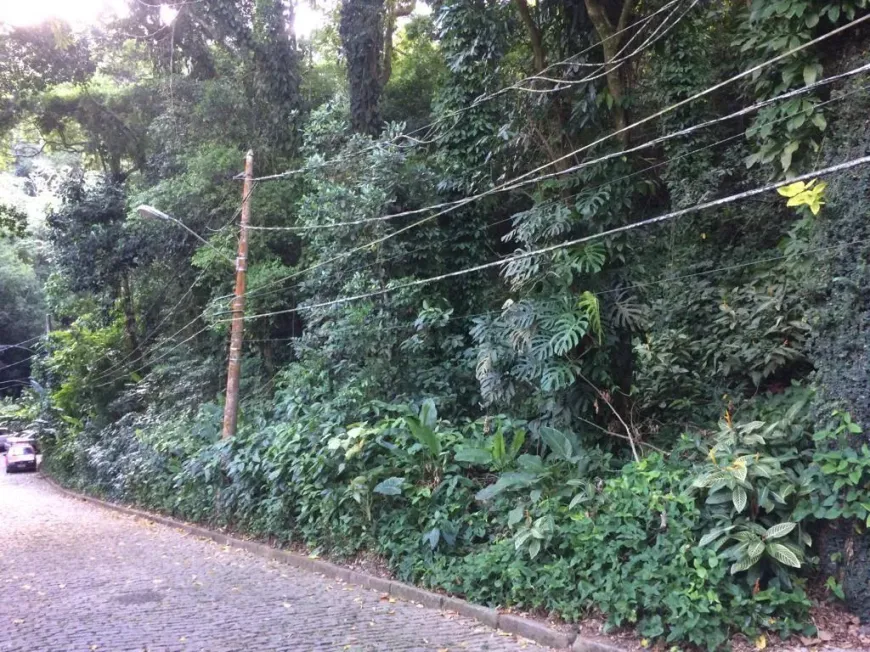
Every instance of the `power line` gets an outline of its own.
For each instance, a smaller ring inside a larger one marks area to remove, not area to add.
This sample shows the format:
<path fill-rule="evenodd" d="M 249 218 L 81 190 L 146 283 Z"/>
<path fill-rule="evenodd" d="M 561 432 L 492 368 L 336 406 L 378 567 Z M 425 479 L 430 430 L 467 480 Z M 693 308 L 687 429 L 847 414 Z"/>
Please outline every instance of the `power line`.
<path fill-rule="evenodd" d="M 167 357 L 170 353 L 182 345 L 209 329 L 209 324 L 165 351 L 162 355 L 146 364 L 135 369 L 126 371 L 122 374 L 104 383 L 92 386 L 95 389 L 105 387 L 113 384 L 119 381 L 126 375 L 137 373 Z M 146 377 L 151 374 L 146 374 Z M 190 322 L 189 325 L 194 322 Z"/>
<path fill-rule="evenodd" d="M 472 109 L 511 90 L 527 90 L 517 85 L 536 80 L 537 76 L 558 65 L 587 65 L 591 67 L 601 68 L 614 63 L 617 59 L 605 61 L 599 64 L 578 64 L 572 60 L 595 49 L 605 42 L 643 25 L 659 14 L 678 4 L 682 0 L 671 0 L 650 15 L 614 33 L 561 61 L 551 64 L 535 75 L 526 77 L 511 85 L 500 89 L 492 93 L 482 95 L 475 99 L 471 105 L 449 112 L 435 121 L 404 134 L 400 134 L 392 138 L 388 143 L 394 142 L 402 138 L 409 138 L 413 135 L 432 128 L 443 122 Z M 315 169 L 338 163 L 380 148 L 383 144 L 377 143 L 351 155 L 336 157 L 328 161 L 283 172 L 254 178 L 254 181 L 268 181 L 284 179 Z M 640 50 L 632 53 L 629 57 L 635 56 Z"/>
<path fill-rule="evenodd" d="M 191 293 L 196 284 L 205 276 L 208 270 L 204 270 L 194 281 L 185 293 L 161 321 L 144 338 L 145 341 L 152 336 L 167 319 L 172 316 L 177 308 L 183 301 L 186 296 Z M 247 194 L 243 196 L 243 203 L 234 212 L 228 221 L 221 227 L 214 232 L 220 233 L 229 227 L 239 215 L 241 211 L 241 207 L 245 201 L 252 197 L 257 184 L 253 184 Z M 108 376 L 115 369 L 131 358 L 137 351 L 142 349 L 140 345 L 124 358 L 96 376 L 91 380 L 99 380 Z M 169 337 L 172 338 L 183 331 L 189 326 L 200 318 L 205 315 L 205 310 L 197 315 L 194 319 L 183 326 Z M 135 358 L 134 363 L 140 360 L 145 356 L 147 352 L 142 350 L 139 356 Z M 104 353 L 103 358 L 108 356 Z"/>
<path fill-rule="evenodd" d="M 21 347 L 26 344 L 33 342 L 41 338 L 42 334 L 35 336 L 26 340 L 13 344 L 8 345 L 4 345 L 0 344 L 0 347 L 8 348 L 15 347 Z"/>
<path fill-rule="evenodd" d="M 37 357 L 37 354 L 34 354 L 16 362 L 0 366 L 0 372 L 4 372 L 6 370 L 29 361 Z"/>
<path fill-rule="evenodd" d="M 725 116 L 720 117 L 667 134 L 631 148 L 608 154 L 592 161 L 583 162 L 561 170 L 543 175 L 512 185 L 501 190 L 513 190 L 520 187 L 579 170 L 604 161 L 609 160 L 652 147 L 668 140 L 690 134 L 718 123 L 743 116 L 770 105 L 811 91 L 823 86 L 870 70 L 870 64 L 866 64 L 845 72 L 831 76 L 800 88 L 784 93 L 739 110 Z"/>
<path fill-rule="evenodd" d="M 715 124 L 741 116 L 775 102 L 795 96 L 831 82 L 870 70 L 870 63 L 852 70 L 820 80 L 814 84 L 798 89 L 793 90 L 724 116 L 659 137 L 629 149 L 611 153 L 576 165 L 563 171 L 517 182 L 507 182 L 487 191 L 467 198 L 446 204 L 446 208 L 372 241 L 355 247 L 281 278 L 272 281 L 258 290 L 284 282 L 384 242 L 485 196 L 499 192 L 512 190 L 557 175 L 579 170 L 601 162 L 645 149 L 676 137 L 687 135 Z M 428 207 L 377 218 L 365 218 L 362 222 L 380 221 L 417 213 L 432 209 Z M 620 132 L 616 131 L 595 142 L 600 142 Z M 634 125 L 647 121 L 649 118 L 645 118 Z M 697 95 L 698 97 L 707 91 L 703 91 Z M 740 74 L 745 75 L 753 69 Z M 217 299 L 228 298 L 228 295 Z M 548 166 L 538 167 L 539 170 Z M 739 75 L 731 79 L 737 79 Z M 528 175 L 522 175 L 519 179 Z"/>
<path fill-rule="evenodd" d="M 597 292 L 596 295 L 619 293 L 666 283 L 679 281 L 727 271 L 731 271 L 766 263 L 779 261 L 819 252 L 828 251 L 861 244 L 870 243 L 870 238 L 864 238 L 829 246 L 807 249 L 802 251 L 757 259 L 751 261 L 724 266 L 708 270 L 685 274 L 674 277 L 662 277 L 656 280 L 608 290 Z"/>
<path fill-rule="evenodd" d="M 870 238 L 863 238 L 835 245 L 813 248 L 791 253 L 760 258 L 749 261 L 676 276 L 664 276 L 652 281 L 595 292 L 595 296 L 600 296 L 630 291 L 653 286 L 673 283 L 692 278 L 696 278 L 773 262 L 795 258 L 816 253 L 831 251 L 857 245 L 870 243 Z M 504 311 L 494 310 L 449 317 L 445 321 L 468 319 L 502 313 Z M 377 332 L 384 332 L 414 327 L 414 324 L 404 324 L 391 327 L 379 327 Z M 261 341 L 285 341 L 299 339 L 297 337 Z M 353 330 L 349 328 L 340 331 L 344 333 Z M 335 332 L 331 330 L 329 334 Z"/>
<path fill-rule="evenodd" d="M 573 156 L 613 137 L 670 112 L 731 83 L 756 72 L 771 64 L 856 25 L 870 18 L 870 15 L 851 21 L 851 22 L 815 39 L 791 49 L 787 52 L 755 66 L 731 78 L 695 94 L 635 123 L 622 128 L 587 145 L 522 175 L 512 180 L 501 184 L 491 189 L 455 203 L 447 210 L 419 221 L 386 237 L 356 248 L 327 261 L 323 261 L 305 270 L 300 271 L 276 282 L 282 282 L 303 273 L 320 267 L 365 248 L 372 246 L 409 229 L 413 228 L 442 214 L 483 197 L 504 190 L 509 190 L 535 181 L 527 181 L 517 185 L 512 185 L 568 157 Z M 455 271 L 446 275 L 429 279 L 423 279 L 401 286 L 387 289 L 374 294 L 373 296 L 397 289 L 448 278 L 460 274 Z M 506 263 L 518 258 L 512 257 L 467 270 L 461 273 L 468 273 L 489 267 Z M 286 310 L 245 317 L 250 318 L 295 312 L 302 308 Z M 528 252 L 518 257 L 523 257 L 546 252 L 547 248 L 533 252 Z M 366 295 L 360 295 L 356 297 L 345 298 L 339 302 L 362 298 Z M 558 246 L 569 246 L 577 243 L 568 243 Z M 678 212 L 669 216 L 674 217 L 682 212 Z M 307 310 L 319 306 L 308 306 Z M 821 171 L 816 174 L 821 174 L 826 171 Z M 638 227 L 644 223 L 637 223 Z M 834 171 L 830 168 L 827 172 Z M 708 207 L 707 204 L 700 207 Z"/>
<path fill-rule="evenodd" d="M 279 227 L 264 227 L 252 226 L 248 228 L 259 230 L 290 231 L 303 231 L 336 228 L 386 221 L 443 208 L 450 209 L 428 217 L 406 228 L 412 228 L 416 225 L 434 218 L 477 199 L 498 192 L 510 191 L 520 187 L 589 167 L 593 165 L 653 147 L 669 140 L 687 135 L 722 122 L 738 118 L 775 103 L 803 94 L 832 83 L 870 70 L 870 63 L 851 70 L 819 80 L 809 85 L 783 93 L 728 114 L 653 139 L 627 149 L 612 152 L 597 158 L 577 164 L 565 169 L 518 182 L 524 175 L 483 192 L 464 199 L 436 204 L 387 215 L 329 224 Z M 551 165 L 547 164 L 536 169 L 540 170 Z M 602 142 L 608 136 L 595 142 Z"/>
<path fill-rule="evenodd" d="M 707 202 L 701 203 L 651 218 L 591 235 L 524 252 L 502 259 L 432 277 L 412 281 L 379 290 L 296 308 L 245 316 L 245 319 L 255 319 L 332 306 L 381 295 L 404 289 L 428 284 L 513 263 L 517 261 L 585 243 L 662 222 L 691 213 L 731 203 L 773 190 L 786 185 L 845 170 L 870 162 L 870 156 L 865 156 L 821 169 L 787 180 L 777 182 Z M 220 324 L 229 320 L 219 320 Z"/>
<path fill-rule="evenodd" d="M 701 0 L 693 0 L 690 5 L 672 24 L 668 24 L 669 19 L 677 12 L 678 6 L 672 11 L 653 32 L 636 50 L 629 54 L 621 57 L 619 56 L 634 39 L 639 35 L 639 31 L 631 38 L 614 58 L 602 64 L 591 64 L 599 67 L 599 72 L 593 73 L 583 78 L 576 80 L 561 79 L 546 77 L 539 73 L 529 79 L 545 81 L 557 84 L 553 88 L 545 89 L 527 88 L 519 87 L 515 85 L 507 88 L 511 89 L 540 94 L 547 94 L 557 92 L 573 86 L 590 82 L 610 74 L 666 36 Z"/>
<path fill-rule="evenodd" d="M 193 282 L 187 290 L 157 325 L 152 328 L 143 338 L 143 343 L 128 354 L 128 355 L 101 372 L 91 380 L 99 380 L 111 374 L 115 369 L 120 367 L 137 353 L 140 351 L 140 356 L 135 360 L 137 361 L 145 355 L 145 351 L 141 350 L 144 345 L 159 329 L 169 318 L 173 316 L 176 310 L 186 298 L 193 290 L 202 278 L 206 275 L 207 271 L 203 271 Z M 195 319 L 199 319 L 202 315 L 201 312 Z M 182 330 L 188 326 L 184 326 Z"/>

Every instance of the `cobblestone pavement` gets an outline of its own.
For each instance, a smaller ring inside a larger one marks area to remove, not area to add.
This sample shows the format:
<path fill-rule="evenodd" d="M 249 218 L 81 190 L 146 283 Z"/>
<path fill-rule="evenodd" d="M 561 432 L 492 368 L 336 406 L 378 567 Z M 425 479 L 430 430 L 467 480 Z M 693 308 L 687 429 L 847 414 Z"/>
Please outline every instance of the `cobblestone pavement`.
<path fill-rule="evenodd" d="M 408 603 L 385 600 L 378 593 L 328 579 L 176 531 L 172 528 L 109 511 L 62 495 L 35 474 L 0 474 L 0 650 L 25 652 L 145 650 L 254 651 L 268 650 L 317 651 L 403 651 L 458 652 L 465 650 L 503 652 L 535 649 L 535 644 L 507 637 L 475 622 Z"/>

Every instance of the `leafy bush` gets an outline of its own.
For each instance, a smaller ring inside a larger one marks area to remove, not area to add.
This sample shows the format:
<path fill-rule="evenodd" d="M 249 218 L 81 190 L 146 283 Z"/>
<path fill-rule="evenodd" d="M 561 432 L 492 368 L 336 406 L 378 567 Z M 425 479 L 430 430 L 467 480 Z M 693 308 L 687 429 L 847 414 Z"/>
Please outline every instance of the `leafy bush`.
<path fill-rule="evenodd" d="M 502 417 L 457 425 L 440 419 L 435 402 L 428 399 L 415 406 L 377 405 L 370 419 L 345 426 L 322 419 L 322 405 L 299 410 L 287 421 L 262 410 L 250 410 L 235 439 L 219 440 L 220 407 L 210 404 L 171 423 L 156 413 L 126 417 L 101 433 L 88 424 L 77 436 L 60 441 L 49 455 L 51 469 L 78 487 L 169 512 L 188 519 L 225 525 L 282 541 L 298 541 L 322 553 L 349 557 L 365 550 L 381 555 L 401 579 L 425 584 L 487 604 L 549 612 L 571 621 L 595 612 L 605 615 L 609 627 L 633 626 L 645 637 L 717 650 L 737 631 L 756 636 L 766 631 L 808 633 L 804 569 L 813 562 L 812 536 L 820 520 L 848 517 L 868 518 L 870 477 L 867 458 L 846 445 L 859 428 L 839 412 L 828 429 L 812 435 L 808 392 L 799 388 L 759 403 L 754 420 L 737 425 L 726 418 L 709 446 L 688 436 L 670 457 L 657 453 L 620 467 L 611 456 L 585 444 L 573 433 L 542 427 L 536 441 L 527 437 L 527 424 Z"/>

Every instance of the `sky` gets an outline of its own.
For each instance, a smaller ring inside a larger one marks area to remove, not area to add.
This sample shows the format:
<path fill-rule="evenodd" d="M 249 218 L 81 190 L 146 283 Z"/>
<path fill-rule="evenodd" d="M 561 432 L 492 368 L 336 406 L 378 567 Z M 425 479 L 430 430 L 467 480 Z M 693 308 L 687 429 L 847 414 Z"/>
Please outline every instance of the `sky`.
<path fill-rule="evenodd" d="M 15 26 L 23 26 L 37 24 L 49 19 L 61 19 L 78 28 L 97 23 L 101 17 L 126 13 L 127 0 L 0 0 L 0 21 Z M 325 16 L 305 3 L 300 3 L 296 9 L 295 28 L 297 36 L 306 37 L 323 24 Z M 177 11 L 166 7 L 161 9 L 161 16 L 165 23 L 170 23 Z"/>

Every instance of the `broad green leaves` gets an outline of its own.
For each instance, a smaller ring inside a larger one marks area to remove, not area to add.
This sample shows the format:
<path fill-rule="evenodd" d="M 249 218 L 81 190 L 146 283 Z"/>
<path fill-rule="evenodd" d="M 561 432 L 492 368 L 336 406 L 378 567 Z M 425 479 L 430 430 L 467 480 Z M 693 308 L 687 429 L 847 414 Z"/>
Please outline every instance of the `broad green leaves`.
<path fill-rule="evenodd" d="M 437 411 L 433 399 L 426 399 L 422 405 L 418 417 L 409 416 L 404 419 L 411 433 L 418 442 L 425 447 L 432 456 L 436 458 L 441 454 L 441 444 L 439 436 L 436 431 L 437 419 Z"/>
<path fill-rule="evenodd" d="M 392 496 L 401 495 L 404 482 L 404 478 L 398 477 L 390 477 L 380 482 L 373 488 L 373 492 L 383 495 Z"/>

